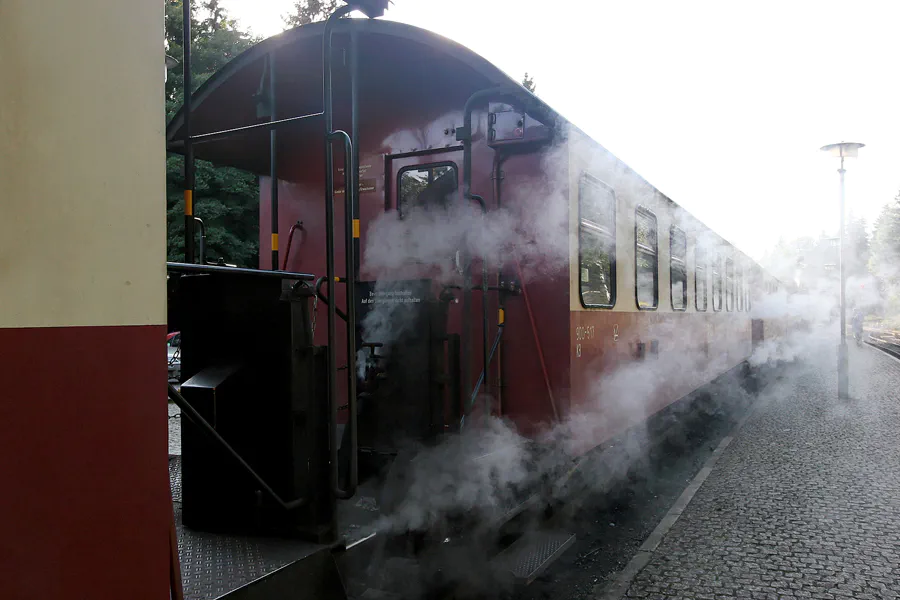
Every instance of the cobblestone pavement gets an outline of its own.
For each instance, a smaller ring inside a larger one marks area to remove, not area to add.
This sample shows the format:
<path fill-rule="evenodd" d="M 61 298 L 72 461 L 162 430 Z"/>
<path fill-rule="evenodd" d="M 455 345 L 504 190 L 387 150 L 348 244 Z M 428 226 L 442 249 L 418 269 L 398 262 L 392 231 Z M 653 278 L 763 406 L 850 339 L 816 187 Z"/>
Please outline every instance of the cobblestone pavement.
<path fill-rule="evenodd" d="M 900 598 L 900 362 L 870 347 L 856 348 L 850 341 L 851 402 L 839 402 L 836 397 L 836 361 L 833 353 L 814 365 L 797 366 L 782 382 L 771 386 L 696 494 L 627 591 L 625 596 L 637 598 L 752 599 L 839 598 Z"/>
<path fill-rule="evenodd" d="M 169 455 L 181 455 L 181 415 L 180 410 L 173 402 L 168 402 L 168 427 L 169 431 L 168 440 Z"/>

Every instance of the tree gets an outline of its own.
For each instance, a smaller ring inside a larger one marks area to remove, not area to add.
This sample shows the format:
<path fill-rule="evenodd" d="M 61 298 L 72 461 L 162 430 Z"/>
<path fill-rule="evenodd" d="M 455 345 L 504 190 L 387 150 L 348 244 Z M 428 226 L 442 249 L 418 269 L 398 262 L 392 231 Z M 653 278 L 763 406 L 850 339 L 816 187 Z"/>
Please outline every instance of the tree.
<path fill-rule="evenodd" d="M 883 207 L 875 222 L 871 245 L 871 255 L 869 263 L 871 272 L 880 279 L 892 286 L 900 283 L 900 233 L 900 192 L 894 200 Z"/>
<path fill-rule="evenodd" d="M 342 4 L 339 0 L 297 0 L 294 4 L 294 10 L 283 18 L 285 24 L 289 27 L 296 27 L 324 20 Z"/>
<path fill-rule="evenodd" d="M 195 166 L 194 214 L 204 220 L 207 230 L 206 260 L 226 259 L 230 263 L 248 267 L 258 267 L 258 212 L 259 202 L 258 179 L 255 175 L 230 167 L 216 167 L 209 162 L 197 160 Z M 199 8 L 194 8 L 192 16 L 192 87 L 194 91 L 214 73 L 257 41 L 238 29 L 218 0 L 209 0 Z M 167 158 L 167 232 L 168 260 L 183 261 L 184 156 L 170 153 Z M 170 55 L 182 58 L 182 0 L 165 0 L 165 31 Z M 169 72 L 166 87 L 166 119 L 171 119 L 180 107 L 183 99 L 184 78 L 180 68 Z"/>
<path fill-rule="evenodd" d="M 536 93 L 536 85 L 534 81 L 533 77 L 529 77 L 528 73 L 526 72 L 523 77 L 522 84 L 528 91 L 532 93 Z"/>

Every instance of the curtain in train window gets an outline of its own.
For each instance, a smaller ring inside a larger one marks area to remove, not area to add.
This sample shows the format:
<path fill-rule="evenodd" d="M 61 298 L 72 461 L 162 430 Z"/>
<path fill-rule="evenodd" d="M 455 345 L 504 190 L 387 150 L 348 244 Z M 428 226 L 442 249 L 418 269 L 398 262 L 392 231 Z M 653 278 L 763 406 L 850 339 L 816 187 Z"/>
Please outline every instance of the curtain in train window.
<path fill-rule="evenodd" d="M 687 253 L 686 235 L 679 227 L 672 226 L 670 230 L 670 266 L 671 300 L 673 310 L 682 311 L 686 310 L 687 304 L 687 267 L 686 263 Z"/>
<path fill-rule="evenodd" d="M 635 254 L 636 296 L 638 309 L 656 309 L 658 302 L 658 245 L 657 220 L 654 214 L 647 210 L 639 207 L 636 211 L 635 218 Z"/>
<path fill-rule="evenodd" d="M 458 178 L 456 165 L 452 163 L 438 163 L 429 165 L 414 166 L 403 169 L 398 175 L 398 208 L 401 218 L 417 207 L 429 208 L 434 206 L 446 208 L 452 199 L 458 187 Z"/>
<path fill-rule="evenodd" d="M 707 311 L 707 268 L 705 255 L 698 245 L 695 248 L 695 307 L 697 311 Z"/>
<path fill-rule="evenodd" d="M 722 311 L 722 287 L 721 256 L 717 253 L 713 253 L 712 270 L 712 289 L 713 311 Z"/>
<path fill-rule="evenodd" d="M 726 311 L 730 312 L 734 310 L 734 265 L 732 259 L 728 258 L 725 262 L 725 301 Z"/>
<path fill-rule="evenodd" d="M 598 180 L 588 175 L 582 175 L 579 188 L 580 221 L 579 230 L 579 271 L 581 303 L 586 307 L 597 307 L 610 308 L 614 306 L 616 297 L 615 281 L 616 277 L 615 246 L 616 233 L 615 222 L 615 195 L 612 189 Z"/>

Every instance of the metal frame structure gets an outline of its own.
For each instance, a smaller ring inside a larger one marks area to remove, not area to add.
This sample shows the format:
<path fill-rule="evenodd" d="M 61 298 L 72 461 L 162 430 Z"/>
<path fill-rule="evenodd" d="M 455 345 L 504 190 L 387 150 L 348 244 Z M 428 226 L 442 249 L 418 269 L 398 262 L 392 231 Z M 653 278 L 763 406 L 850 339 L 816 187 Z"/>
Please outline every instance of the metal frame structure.
<path fill-rule="evenodd" d="M 500 101 L 512 99 L 518 102 L 527 110 L 536 108 L 538 113 L 543 112 L 533 96 L 522 87 L 499 86 L 477 91 L 468 98 L 464 106 L 463 126 L 456 129 L 456 139 L 463 144 L 463 198 L 469 202 L 478 202 L 485 216 L 487 209 L 484 199 L 471 191 L 472 183 L 472 116 L 477 105 L 486 101 Z M 483 251 L 481 258 L 482 268 L 482 279 L 480 290 L 482 294 L 482 348 L 483 358 L 482 373 L 473 387 L 472 382 L 471 358 L 472 354 L 472 335 L 467 329 L 463 331 L 462 344 L 462 390 L 472 390 L 465 411 L 467 416 L 483 383 L 486 390 L 489 386 L 490 364 L 497 349 L 503 332 L 504 317 L 502 309 L 502 301 L 498 317 L 499 327 L 494 345 L 489 345 L 489 336 L 487 256 Z M 462 257 L 462 267 L 464 272 L 463 297 L 463 317 L 466 322 L 470 321 L 472 316 L 472 294 L 473 286 L 471 270 L 471 257 L 467 250 Z M 499 203 L 499 180 L 503 154 L 501 149 L 495 148 L 494 172 L 495 180 L 494 188 L 495 200 Z M 485 406 L 485 415 L 490 413 L 490 399 L 486 395 Z"/>
<path fill-rule="evenodd" d="M 356 368 L 356 350 L 357 324 L 355 300 L 355 289 L 359 268 L 358 147 L 358 43 L 355 28 L 350 34 L 351 133 L 333 129 L 332 50 L 332 33 L 336 21 L 354 11 L 360 11 L 370 19 L 383 15 L 387 7 L 387 0 L 350 0 L 327 18 L 323 40 L 323 76 L 322 111 L 277 119 L 276 70 L 274 53 L 268 54 L 268 104 L 269 118 L 267 122 L 194 135 L 191 125 L 192 103 L 191 50 L 191 0 L 183 0 L 184 137 L 181 142 L 185 159 L 184 221 L 184 243 L 185 263 L 168 263 L 169 271 L 184 273 L 268 273 L 279 278 L 313 280 L 313 275 L 287 272 L 287 261 L 279 272 L 277 134 L 278 128 L 319 117 L 323 117 L 326 164 L 326 188 L 325 192 L 327 280 L 329 285 L 327 326 L 328 334 L 328 399 L 330 411 L 331 488 L 336 497 L 345 499 L 353 496 L 358 486 Z M 202 221 L 194 216 L 193 203 L 195 176 L 194 144 L 211 142 L 254 130 L 270 130 L 271 226 L 271 271 L 205 265 L 205 248 L 201 249 L 201 265 L 195 264 L 194 231 L 195 220 L 204 229 Z M 346 291 L 347 312 L 340 315 L 347 323 L 347 365 L 349 422 L 351 451 L 348 489 L 339 488 L 337 424 L 338 404 L 336 341 L 336 319 L 339 312 L 333 299 L 333 283 L 344 283 Z M 345 189 L 350 191 L 345 195 L 345 277 L 339 278 L 335 273 L 333 145 L 336 140 L 343 141 Z M 317 294 L 322 281 L 316 287 Z"/>

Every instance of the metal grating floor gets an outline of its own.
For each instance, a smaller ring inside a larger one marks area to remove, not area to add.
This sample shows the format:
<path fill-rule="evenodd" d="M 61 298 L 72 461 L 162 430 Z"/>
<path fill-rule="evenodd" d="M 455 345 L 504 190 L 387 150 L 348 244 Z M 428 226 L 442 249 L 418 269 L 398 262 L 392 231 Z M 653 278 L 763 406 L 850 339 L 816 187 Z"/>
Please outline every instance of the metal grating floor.
<path fill-rule="evenodd" d="M 197 531 L 185 528 L 181 517 L 182 497 L 181 474 L 181 456 L 169 455 L 169 478 L 174 507 L 183 587 L 186 600 L 211 600 L 219 597 L 321 549 L 321 545 L 291 539 L 225 535 Z M 372 484 L 363 484 L 352 501 L 338 503 L 338 535 L 349 544 L 367 537 L 374 531 L 379 511 Z"/>
<path fill-rule="evenodd" d="M 233 536 L 193 531 L 184 527 L 181 520 L 181 497 L 180 456 L 169 456 L 169 473 L 175 510 L 176 526 L 185 600 L 212 600 L 318 550 L 321 546 L 297 540 Z"/>
<path fill-rule="evenodd" d="M 529 583 L 535 579 L 542 571 L 559 557 L 575 540 L 575 535 L 564 532 L 540 531 L 532 531 L 525 534 L 511 546 L 502 552 L 494 561 L 496 567 L 510 572 L 516 579 Z"/>

